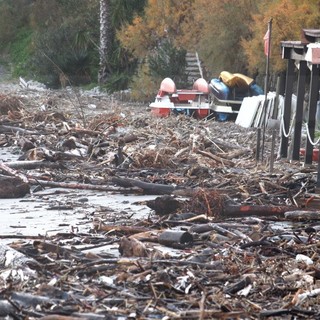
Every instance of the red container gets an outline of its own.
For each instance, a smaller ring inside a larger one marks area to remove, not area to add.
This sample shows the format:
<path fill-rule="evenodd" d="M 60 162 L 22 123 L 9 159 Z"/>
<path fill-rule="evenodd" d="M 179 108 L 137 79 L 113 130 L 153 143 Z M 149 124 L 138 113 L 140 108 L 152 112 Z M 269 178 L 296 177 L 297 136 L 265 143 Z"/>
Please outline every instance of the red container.
<path fill-rule="evenodd" d="M 152 108 L 151 110 L 152 114 L 153 114 L 159 117 L 165 117 L 169 116 L 170 112 L 170 108 Z"/>
<path fill-rule="evenodd" d="M 313 149 L 312 161 L 318 161 L 319 155 L 319 149 Z M 305 156 L 305 150 L 306 149 L 302 148 L 300 150 L 300 155 Z"/>
<path fill-rule="evenodd" d="M 207 109 L 199 109 L 195 111 L 195 117 L 198 119 L 202 119 L 208 116 L 209 114 L 209 110 Z"/>
<path fill-rule="evenodd" d="M 196 99 L 197 96 L 195 91 L 189 90 L 179 90 L 177 91 L 178 97 L 178 101 L 182 103 L 184 103 L 182 102 L 188 103 L 188 101 L 192 101 Z"/>

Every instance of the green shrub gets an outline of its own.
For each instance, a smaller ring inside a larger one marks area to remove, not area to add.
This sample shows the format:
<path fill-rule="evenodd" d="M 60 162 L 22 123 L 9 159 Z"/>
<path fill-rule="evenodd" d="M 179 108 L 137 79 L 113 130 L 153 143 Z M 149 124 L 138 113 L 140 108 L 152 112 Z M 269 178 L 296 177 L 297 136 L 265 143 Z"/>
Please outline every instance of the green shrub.
<path fill-rule="evenodd" d="M 150 102 L 154 100 L 157 93 L 159 89 L 161 81 L 164 79 L 159 76 L 151 76 L 150 69 L 148 62 L 143 62 L 139 67 L 137 72 L 135 76 L 134 75 L 130 84 L 131 92 L 131 97 L 133 101 L 146 102 Z"/>
<path fill-rule="evenodd" d="M 127 88 L 128 88 L 128 84 L 130 79 L 130 75 L 124 72 L 120 72 L 118 73 L 114 73 L 110 74 L 109 78 L 107 79 L 106 84 L 102 86 L 102 88 L 107 90 L 110 94 L 111 93 L 123 90 Z"/>
<path fill-rule="evenodd" d="M 29 29 L 21 29 L 16 35 L 10 46 L 10 53 L 11 59 L 13 63 L 13 76 L 30 76 L 33 72 L 32 67 L 31 69 L 29 63 L 33 52 L 32 47 L 32 31 Z"/>
<path fill-rule="evenodd" d="M 130 83 L 132 100 L 145 102 L 154 100 L 155 96 L 159 89 L 162 80 L 167 77 L 171 78 L 175 83 L 177 87 L 182 88 L 187 85 L 186 60 L 186 51 L 175 48 L 168 39 L 166 40 L 152 53 L 149 56 L 139 67 L 138 71 Z"/>
<path fill-rule="evenodd" d="M 183 87 L 187 85 L 186 60 L 186 50 L 180 49 L 175 48 L 173 44 L 168 40 L 164 40 L 154 52 L 148 56 L 150 74 L 152 77 L 161 78 L 163 79 L 167 77 L 171 78 L 175 82 L 177 87 Z"/>
<path fill-rule="evenodd" d="M 49 86 L 55 87 L 60 85 L 60 79 L 61 74 L 65 74 L 69 79 L 72 84 L 77 85 L 86 84 L 92 81 L 90 66 L 91 61 L 90 56 L 90 47 L 87 45 L 80 45 L 76 42 L 78 29 L 67 26 L 62 26 L 58 29 L 54 28 L 48 28 L 45 32 L 37 33 L 34 38 L 35 53 L 31 63 L 35 68 L 37 77 L 39 78 Z"/>

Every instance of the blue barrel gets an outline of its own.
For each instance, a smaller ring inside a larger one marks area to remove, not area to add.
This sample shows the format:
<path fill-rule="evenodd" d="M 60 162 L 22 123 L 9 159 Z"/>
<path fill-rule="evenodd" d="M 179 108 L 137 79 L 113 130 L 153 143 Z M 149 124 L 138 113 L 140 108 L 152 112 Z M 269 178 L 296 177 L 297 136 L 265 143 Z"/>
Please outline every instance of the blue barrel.
<path fill-rule="evenodd" d="M 228 100 L 228 98 L 230 91 L 229 87 L 223 83 L 223 82 L 216 78 L 215 78 L 211 80 L 209 85 L 210 87 L 210 89 L 213 95 L 220 100 Z"/>
<path fill-rule="evenodd" d="M 258 85 L 255 83 L 253 83 L 250 87 L 250 92 L 252 96 L 254 96 L 263 95 L 264 93 L 263 89 Z"/>
<path fill-rule="evenodd" d="M 216 119 L 221 122 L 227 121 L 229 119 L 230 115 L 231 114 L 219 112 L 216 114 Z"/>

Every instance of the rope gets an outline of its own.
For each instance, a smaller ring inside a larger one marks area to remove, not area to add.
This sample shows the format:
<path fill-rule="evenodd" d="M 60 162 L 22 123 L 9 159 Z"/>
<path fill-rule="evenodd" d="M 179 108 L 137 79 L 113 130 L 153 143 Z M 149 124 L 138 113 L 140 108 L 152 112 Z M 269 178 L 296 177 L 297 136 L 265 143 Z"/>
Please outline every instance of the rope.
<path fill-rule="evenodd" d="M 307 132 L 307 136 L 309 141 L 311 145 L 315 146 L 320 142 L 320 138 L 317 138 L 319 139 L 315 142 L 313 142 L 310 135 L 308 123 L 305 123 L 306 130 Z"/>
<path fill-rule="evenodd" d="M 294 119 L 291 123 L 289 128 L 288 133 L 286 133 L 284 123 L 284 118 L 283 114 L 281 118 L 281 122 L 282 132 L 284 137 L 287 138 L 289 137 L 292 131 L 294 123 Z M 316 142 L 312 141 L 310 134 L 309 127 L 307 122 L 305 122 L 305 125 L 308 139 L 311 145 L 315 146 L 319 144 L 320 140 L 320 138 L 318 138 L 318 140 Z M 293 114 L 293 120 L 294 118 L 295 114 L 294 116 Z"/>
<path fill-rule="evenodd" d="M 281 120 L 281 124 L 282 132 L 285 138 L 288 138 L 289 137 L 291 133 L 293 128 L 294 120 L 291 123 L 289 128 L 288 133 L 286 133 L 284 123 L 284 115 L 282 115 Z M 293 120 L 295 116 L 295 113 L 293 116 Z"/>

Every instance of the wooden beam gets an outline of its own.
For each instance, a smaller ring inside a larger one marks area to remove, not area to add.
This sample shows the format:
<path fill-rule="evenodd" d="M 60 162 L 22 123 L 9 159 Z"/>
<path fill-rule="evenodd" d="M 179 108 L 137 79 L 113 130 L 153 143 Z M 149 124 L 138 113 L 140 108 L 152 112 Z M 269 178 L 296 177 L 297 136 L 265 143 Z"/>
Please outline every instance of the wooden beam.
<path fill-rule="evenodd" d="M 307 52 L 307 47 L 299 42 L 292 42 L 286 43 L 288 42 L 282 42 L 281 47 L 282 45 L 282 58 L 285 59 L 290 59 L 298 61 L 305 60 L 306 50 Z"/>
<path fill-rule="evenodd" d="M 281 133 L 280 152 L 280 156 L 283 158 L 287 157 L 288 153 L 288 137 L 286 137 L 286 136 L 283 131 L 288 135 L 289 130 L 291 114 L 292 96 L 293 91 L 294 69 L 294 61 L 290 59 L 289 59 L 287 63 L 286 87 L 285 91 L 284 112 L 282 121 L 283 121 L 282 125 L 284 126 L 284 129 Z"/>

